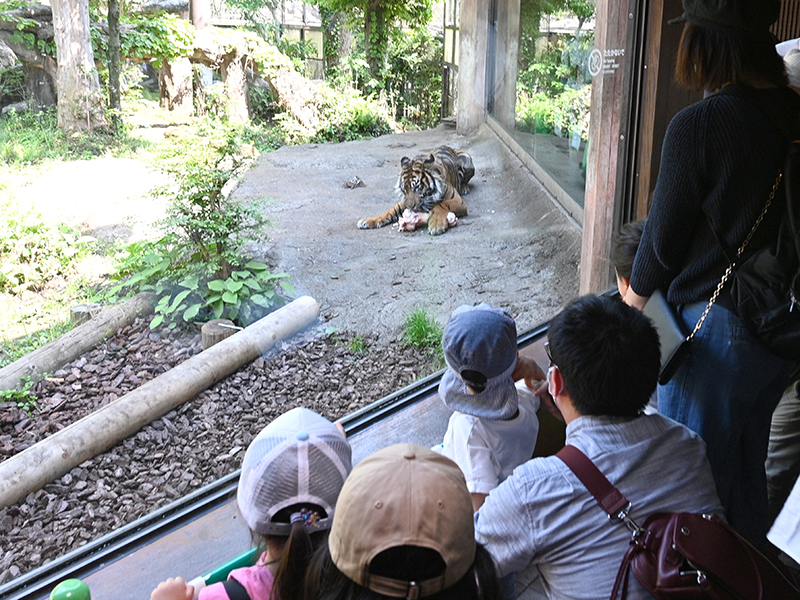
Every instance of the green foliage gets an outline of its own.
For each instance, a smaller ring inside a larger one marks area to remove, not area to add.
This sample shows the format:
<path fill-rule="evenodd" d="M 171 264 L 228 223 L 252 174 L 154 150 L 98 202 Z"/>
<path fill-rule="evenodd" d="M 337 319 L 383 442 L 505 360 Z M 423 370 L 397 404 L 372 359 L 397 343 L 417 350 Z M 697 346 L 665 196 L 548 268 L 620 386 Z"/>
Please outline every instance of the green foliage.
<path fill-rule="evenodd" d="M 58 128 L 55 109 L 38 112 L 27 111 L 22 113 L 10 112 L 0 118 L 0 160 L 8 165 L 39 163 L 46 159 L 59 158 L 68 160 L 89 158 L 104 154 L 108 151 L 115 153 L 124 153 L 137 147 L 142 143 L 125 135 L 116 137 L 98 133 L 68 137 Z"/>
<path fill-rule="evenodd" d="M 591 83 L 591 77 L 585 67 L 587 59 L 594 42 L 593 36 L 588 35 L 580 37 L 564 36 L 549 44 L 530 61 L 525 68 L 521 68 L 518 75 L 518 88 L 534 94 L 542 92 L 552 97 L 559 95 L 568 87 L 577 88 Z"/>
<path fill-rule="evenodd" d="M 65 333 L 71 330 L 72 327 L 70 321 L 62 321 L 18 339 L 4 341 L 0 343 L 0 367 L 10 364 L 40 347 L 58 338 Z"/>
<path fill-rule="evenodd" d="M 90 252 L 94 239 L 83 236 L 65 225 L 54 225 L 45 221 L 40 214 L 29 211 L 22 211 L 14 204 L 8 202 L 0 206 L 0 292 L 18 294 L 26 290 L 37 290 L 54 277 L 67 274 L 75 262 Z"/>
<path fill-rule="evenodd" d="M 151 329 L 167 323 L 172 328 L 182 321 L 228 318 L 243 324 L 253 321 L 285 302 L 282 294 L 294 295 L 294 289 L 284 273 L 273 274 L 265 264 L 250 260 L 245 253 L 249 245 L 265 243 L 268 221 L 264 216 L 265 202 L 261 200 L 229 201 L 228 194 L 246 166 L 246 160 L 236 153 L 241 140 L 230 132 L 227 137 L 204 151 L 196 151 L 207 146 L 194 142 L 195 152 L 183 162 L 178 161 L 166 167 L 176 181 L 175 187 L 155 189 L 155 194 L 168 200 L 167 216 L 159 223 L 163 234 L 159 241 L 130 244 L 117 265 L 115 277 L 118 283 L 104 293 L 111 301 L 144 290 L 153 290 L 158 297 Z"/>
<path fill-rule="evenodd" d="M 278 104 L 278 100 L 274 92 L 269 88 L 262 88 L 250 87 L 249 92 L 249 98 L 251 117 L 251 121 L 258 123 L 268 123 L 274 118 L 279 109 Z"/>
<path fill-rule="evenodd" d="M 419 307 L 404 316 L 402 325 L 403 331 L 403 340 L 408 344 L 419 347 L 426 348 L 434 348 L 441 347 L 441 342 L 443 331 L 442 327 L 435 320 L 424 308 Z"/>
<path fill-rule="evenodd" d="M 588 138 L 588 133 L 591 89 L 589 85 L 579 90 L 567 88 L 559 95 L 552 97 L 544 93 L 540 93 L 529 96 L 522 94 L 518 97 L 516 115 L 516 130 L 532 133 L 555 134 L 557 126 L 560 127 L 562 136 L 571 136 L 573 132 L 578 131 L 585 142 Z"/>
<path fill-rule="evenodd" d="M 22 65 L 18 65 L 13 67 L 5 69 L 0 69 L 0 103 L 5 105 L 23 100 L 25 96 L 24 81 L 24 74 Z"/>
<path fill-rule="evenodd" d="M 160 67 L 164 59 L 169 60 L 192 55 L 194 45 L 194 28 L 189 21 L 173 14 L 158 12 L 149 14 L 129 13 L 123 21 L 128 26 L 120 34 L 120 50 L 121 56 L 144 60 L 152 58 L 152 63 L 156 69 Z M 99 44 L 97 39 L 94 35 L 93 40 L 96 44 L 95 53 L 99 48 L 103 53 L 98 56 L 105 56 L 105 42 Z"/>
<path fill-rule="evenodd" d="M 347 347 L 352 353 L 362 356 L 366 354 L 368 349 L 365 341 L 363 337 L 357 334 L 354 334 L 351 339 Z"/>
<path fill-rule="evenodd" d="M 379 3 L 371 0 L 319 0 L 318 5 L 334 11 L 347 14 L 354 23 L 358 18 L 362 24 L 351 29 L 362 32 L 364 55 L 372 76 L 380 81 L 380 88 L 384 87 L 382 75 L 387 61 L 388 51 L 392 30 L 403 25 L 426 26 L 432 18 L 432 0 L 394 0 Z"/>
<path fill-rule="evenodd" d="M 3 0 L 0 4 L 0 21 L 13 25 L 14 29 L 10 37 L 11 43 L 24 45 L 28 50 L 35 50 L 49 56 L 55 57 L 56 52 L 54 40 L 37 39 L 36 32 L 40 27 L 39 21 L 22 16 L 29 7 L 28 3 L 23 0 Z"/>
<path fill-rule="evenodd" d="M 318 105 L 320 116 L 320 128 L 310 140 L 316 142 L 338 141 L 337 142 L 356 140 L 366 137 L 375 137 L 393 132 L 393 128 L 385 110 L 381 109 L 376 103 L 362 97 L 353 90 L 336 91 L 329 88 L 323 88 L 322 97 Z"/>
<path fill-rule="evenodd" d="M 433 35 L 425 26 L 408 31 L 398 31 L 398 35 L 393 35 L 389 50 L 388 70 L 386 74 L 386 84 L 387 100 L 394 109 L 395 119 L 423 128 L 433 127 L 439 122 L 441 114 L 443 44 L 441 37 Z"/>
<path fill-rule="evenodd" d="M 443 333 L 443 329 L 438 323 L 424 308 L 419 307 L 404 315 L 402 326 L 403 331 L 402 338 L 405 343 L 414 346 L 427 350 L 432 360 L 429 373 L 445 367 L 444 353 L 441 342 Z"/>
<path fill-rule="evenodd" d="M 0 402 L 14 402 L 20 408 L 30 415 L 38 408 L 37 397 L 31 390 L 33 384 L 29 376 L 25 376 L 21 378 L 23 383 L 18 389 L 12 390 L 4 390 L 0 391 Z"/>
<path fill-rule="evenodd" d="M 306 59 L 317 57 L 317 48 L 315 43 L 309 40 L 292 39 L 288 37 L 283 37 L 278 40 L 277 45 L 278 50 L 290 59 L 295 69 L 299 72 L 305 74 L 306 70 Z"/>

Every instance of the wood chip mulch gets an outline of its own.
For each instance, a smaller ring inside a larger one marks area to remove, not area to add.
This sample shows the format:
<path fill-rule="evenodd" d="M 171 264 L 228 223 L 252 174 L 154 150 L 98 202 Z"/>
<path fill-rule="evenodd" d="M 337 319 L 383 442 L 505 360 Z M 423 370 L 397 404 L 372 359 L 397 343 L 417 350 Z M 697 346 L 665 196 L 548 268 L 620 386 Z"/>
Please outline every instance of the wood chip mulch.
<path fill-rule="evenodd" d="M 154 422 L 106 452 L 86 462 L 12 506 L 0 509 L 0 585 L 13 579 L 238 469 L 245 450 L 257 433 L 275 417 L 296 406 L 306 406 L 334 421 L 438 369 L 429 353 L 396 340 L 379 346 L 377 336 L 363 340 L 349 333 L 324 334 L 321 326 L 300 334 Z M 150 331 L 146 320 L 138 320 L 99 347 L 37 384 L 38 408 L 30 415 L 12 403 L 0 404 L 0 461 L 8 458 L 154 378 L 200 351 L 200 336 L 193 331 L 179 330 Z"/>

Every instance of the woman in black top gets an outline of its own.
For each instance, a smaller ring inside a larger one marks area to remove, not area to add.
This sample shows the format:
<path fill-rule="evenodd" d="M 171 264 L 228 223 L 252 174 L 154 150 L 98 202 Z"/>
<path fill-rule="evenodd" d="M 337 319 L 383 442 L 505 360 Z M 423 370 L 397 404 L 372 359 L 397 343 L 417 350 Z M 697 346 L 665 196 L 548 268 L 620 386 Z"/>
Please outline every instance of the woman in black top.
<path fill-rule="evenodd" d="M 779 0 L 684 0 L 683 28 L 675 79 L 694 90 L 707 90 L 706 99 L 679 112 L 668 126 L 652 205 L 634 264 L 626 302 L 641 309 L 655 289 L 666 290 L 668 300 L 678 309 L 689 330 L 693 329 L 726 269 L 761 212 L 785 159 L 790 134 L 780 123 L 796 123 L 800 114 L 800 96 L 787 86 L 783 65 L 767 27 L 778 18 Z M 794 364 L 770 354 L 743 325 L 724 289 L 694 340 L 691 353 L 668 384 L 658 389 L 659 412 L 689 426 L 704 438 L 721 501 L 733 525 L 754 537 L 763 537 L 768 529 L 765 462 L 771 414 L 788 382 Z M 758 229 L 748 248 L 756 249 L 776 234 L 782 208 L 775 203 Z"/>

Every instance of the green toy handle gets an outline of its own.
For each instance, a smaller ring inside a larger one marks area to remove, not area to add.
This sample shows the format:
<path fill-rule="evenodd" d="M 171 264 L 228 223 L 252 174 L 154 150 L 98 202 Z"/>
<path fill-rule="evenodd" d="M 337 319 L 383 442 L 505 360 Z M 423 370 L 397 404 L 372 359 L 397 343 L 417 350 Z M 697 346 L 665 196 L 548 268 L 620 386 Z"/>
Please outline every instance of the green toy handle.
<path fill-rule="evenodd" d="M 91 600 L 91 595 L 88 585 L 84 582 L 78 579 L 68 579 L 57 585 L 50 594 L 50 600 Z"/>

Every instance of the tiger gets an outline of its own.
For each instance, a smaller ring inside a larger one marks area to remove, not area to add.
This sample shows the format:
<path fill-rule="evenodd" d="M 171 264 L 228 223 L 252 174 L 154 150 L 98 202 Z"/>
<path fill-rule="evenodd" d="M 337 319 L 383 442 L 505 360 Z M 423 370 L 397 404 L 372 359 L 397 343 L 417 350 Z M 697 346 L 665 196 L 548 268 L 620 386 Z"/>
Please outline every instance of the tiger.
<path fill-rule="evenodd" d="M 366 229 L 379 228 L 397 221 L 406 209 L 416 212 L 430 212 L 427 223 L 428 231 L 431 235 L 440 235 L 449 228 L 447 217 L 448 212 L 453 212 L 457 218 L 467 216 L 467 208 L 462 197 L 470 192 L 469 181 L 474 175 L 475 171 L 472 159 L 469 154 L 455 150 L 447 146 L 442 146 L 427 154 L 421 154 L 411 159 L 405 156 L 401 160 L 401 169 L 396 188 L 402 199 L 386 212 L 376 217 L 359 219 L 357 228 Z"/>

